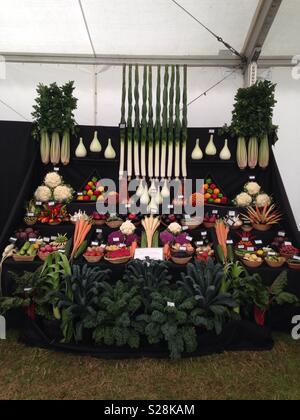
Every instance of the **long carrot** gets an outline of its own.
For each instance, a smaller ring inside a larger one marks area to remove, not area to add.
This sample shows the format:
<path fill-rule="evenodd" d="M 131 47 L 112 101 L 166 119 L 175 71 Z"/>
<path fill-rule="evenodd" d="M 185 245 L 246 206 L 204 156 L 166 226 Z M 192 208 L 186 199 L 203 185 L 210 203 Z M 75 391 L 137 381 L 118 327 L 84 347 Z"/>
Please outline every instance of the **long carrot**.
<path fill-rule="evenodd" d="M 135 252 L 138 246 L 137 242 L 135 242 L 137 241 L 133 242 L 130 249 L 131 257 L 133 258 L 135 254 Z"/>

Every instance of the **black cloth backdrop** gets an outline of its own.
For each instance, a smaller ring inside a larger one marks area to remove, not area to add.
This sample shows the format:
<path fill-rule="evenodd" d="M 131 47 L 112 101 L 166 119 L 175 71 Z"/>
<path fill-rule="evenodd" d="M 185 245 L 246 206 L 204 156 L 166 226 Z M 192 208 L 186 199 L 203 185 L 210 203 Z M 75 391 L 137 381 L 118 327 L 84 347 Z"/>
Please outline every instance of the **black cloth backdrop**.
<path fill-rule="evenodd" d="M 21 227 L 25 201 L 31 198 L 36 187 L 40 185 L 46 173 L 53 169 L 53 165 L 43 166 L 40 161 L 38 143 L 31 138 L 32 124 L 28 123 L 8 122 L 0 122 L 0 137 L 1 163 L 0 167 L 2 184 L 1 191 L 3 195 L 1 202 L 0 213 L 1 238 L 0 242 L 1 250 L 6 245 L 9 238 L 17 227 Z M 299 233 L 275 159 L 272 152 L 270 166 L 266 171 L 261 169 L 240 171 L 236 163 L 236 143 L 232 140 L 230 146 L 232 153 L 232 160 L 224 163 L 217 158 L 206 158 L 200 162 L 193 162 L 188 158 L 188 177 L 194 179 L 200 179 L 210 175 L 231 200 L 240 192 L 251 174 L 255 176 L 265 192 L 273 194 L 275 201 L 279 203 L 285 216 L 284 224 L 277 230 L 282 229 L 287 231 L 294 244 L 300 246 Z M 119 165 L 118 157 L 115 161 L 105 161 L 102 156 L 98 157 L 98 162 L 92 154 L 86 159 L 80 160 L 73 157 L 80 136 L 84 138 L 87 150 L 94 135 L 94 131 L 97 129 L 104 150 L 106 146 L 108 138 L 112 139 L 115 150 L 119 153 L 119 129 L 115 127 L 100 127 L 82 126 L 76 138 L 72 138 L 72 160 L 69 166 L 61 168 L 60 172 L 64 178 L 75 190 L 79 190 L 95 171 L 101 177 L 118 179 Z M 26 264 L 15 263 L 10 259 L 4 264 L 3 271 L 2 284 L 4 293 L 9 293 L 12 287 L 8 273 L 12 270 L 26 270 L 31 271 L 37 268 L 40 263 L 37 261 L 32 264 Z M 201 147 L 204 150 L 209 140 L 208 128 L 189 128 L 188 157 L 191 155 L 196 139 L 200 138 Z M 300 298 L 300 285 L 298 272 L 289 271 L 289 291 L 296 293 Z M 264 282 L 270 285 L 274 280 L 280 271 L 265 267 L 259 270 Z M 57 227 L 39 226 L 41 234 L 64 232 L 71 231 L 72 226 L 61 226 Z M 289 307 L 277 314 L 279 321 L 285 319 L 288 324 L 291 320 Z M 115 267 L 109 266 L 113 271 L 113 280 L 119 279 L 122 274 L 124 267 Z M 215 140 L 219 153 L 224 145 L 225 137 L 219 137 L 216 128 Z M 182 269 L 174 265 L 171 269 L 175 280 L 180 277 Z M 216 207 L 222 212 L 227 212 L 228 208 Z M 72 210 L 77 207 L 74 203 Z"/>

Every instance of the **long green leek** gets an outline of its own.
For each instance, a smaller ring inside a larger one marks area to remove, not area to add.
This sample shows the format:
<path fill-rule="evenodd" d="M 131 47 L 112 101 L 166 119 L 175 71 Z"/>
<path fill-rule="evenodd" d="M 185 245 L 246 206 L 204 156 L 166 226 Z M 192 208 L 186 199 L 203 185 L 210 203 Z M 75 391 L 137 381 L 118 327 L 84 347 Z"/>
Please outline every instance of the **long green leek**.
<path fill-rule="evenodd" d="M 165 68 L 164 84 L 163 101 L 162 124 L 162 142 L 161 165 L 161 176 L 163 180 L 166 176 L 167 164 L 166 159 L 167 161 L 167 153 L 168 131 L 168 96 L 169 74 L 169 68 L 167 65 Z"/>
<path fill-rule="evenodd" d="M 145 178 L 147 174 L 146 165 L 146 154 L 147 132 L 147 66 L 144 66 L 143 85 L 143 101 L 142 112 L 141 133 L 141 174 L 143 178 Z"/>
<path fill-rule="evenodd" d="M 123 72 L 122 76 L 123 80 L 122 87 L 122 100 L 121 111 L 121 115 L 120 142 L 120 169 L 119 174 L 121 178 L 122 178 L 124 174 L 125 158 L 125 143 L 126 131 L 125 127 L 126 123 L 125 115 L 126 111 L 125 107 L 126 97 L 126 67 L 124 64 L 123 68 Z"/>
<path fill-rule="evenodd" d="M 133 126 L 132 122 L 133 108 L 133 103 L 132 82 L 132 67 L 130 64 L 129 69 L 129 74 L 128 79 L 129 77 L 128 86 L 128 111 L 127 132 L 128 149 L 127 156 L 127 167 L 128 177 L 131 178 L 132 176 L 132 155 L 133 149 L 132 145 L 133 141 Z"/>
<path fill-rule="evenodd" d="M 135 89 L 134 93 L 135 99 L 135 114 L 134 135 L 134 165 L 135 175 L 138 179 L 140 175 L 139 147 L 140 145 L 140 119 L 139 98 L 140 98 L 139 93 L 139 68 L 137 65 L 135 68 Z"/>
<path fill-rule="evenodd" d="M 187 96 L 187 66 L 184 66 L 184 80 L 183 85 L 184 83 L 183 94 L 183 111 L 182 132 L 182 174 L 183 178 L 187 179 L 187 152 L 188 130 L 188 120 L 187 115 L 188 111 Z"/>
<path fill-rule="evenodd" d="M 160 156 L 161 124 L 161 66 L 158 66 L 157 73 L 157 85 L 156 106 L 156 114 L 155 135 L 155 177 L 158 178 L 160 177 Z"/>
<path fill-rule="evenodd" d="M 168 150 L 168 170 L 167 175 L 170 180 L 172 177 L 173 172 L 173 168 L 174 152 L 173 153 L 174 145 L 174 109 L 175 87 L 175 68 L 176 67 L 172 66 L 171 75 L 171 82 L 170 89 L 169 102 L 170 100 L 169 109 L 169 138 L 168 145 L 169 143 Z"/>
<path fill-rule="evenodd" d="M 149 86 L 148 103 L 149 107 L 148 114 L 149 118 L 148 123 L 148 140 L 149 146 L 148 153 L 149 151 L 148 164 L 148 175 L 150 179 L 152 179 L 154 174 L 153 167 L 154 151 L 153 147 L 154 141 L 154 127 L 153 116 L 152 85 L 152 66 L 150 66 L 149 69 Z"/>

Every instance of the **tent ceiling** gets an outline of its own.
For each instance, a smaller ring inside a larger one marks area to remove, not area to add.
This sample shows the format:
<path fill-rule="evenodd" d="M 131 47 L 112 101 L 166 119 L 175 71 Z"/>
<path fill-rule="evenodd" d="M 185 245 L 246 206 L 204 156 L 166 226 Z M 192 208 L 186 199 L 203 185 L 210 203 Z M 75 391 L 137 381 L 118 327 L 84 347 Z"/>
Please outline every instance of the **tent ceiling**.
<path fill-rule="evenodd" d="M 175 4 L 170 0 L 81 0 L 82 5 L 93 46 L 92 47 L 78 0 L 0 0 L 1 11 L 0 16 L 0 54 L 21 55 L 16 61 L 21 61 L 24 55 L 38 57 L 43 54 L 51 57 L 60 56 L 59 60 L 63 61 L 62 57 L 85 57 L 87 61 L 94 57 L 93 47 L 97 57 L 109 57 L 121 61 L 124 57 L 133 59 L 154 57 L 181 58 L 192 64 L 192 60 L 204 65 L 226 65 L 229 60 L 233 67 L 239 63 L 238 58 L 228 52 L 224 59 L 224 46 Z M 265 0 L 176 0 L 187 10 L 238 51 L 242 51 L 258 8 Z M 264 46 L 261 58 L 293 55 L 299 53 L 300 37 L 298 22 L 300 14 L 300 0 L 282 0 L 282 4 Z M 41 56 L 41 61 L 48 61 Z M 207 57 L 210 64 L 205 63 Z"/>
<path fill-rule="evenodd" d="M 300 53 L 300 32 L 299 28 L 300 10 L 300 0 L 284 0 L 280 8 L 263 48 L 262 56 L 292 56 Z"/>

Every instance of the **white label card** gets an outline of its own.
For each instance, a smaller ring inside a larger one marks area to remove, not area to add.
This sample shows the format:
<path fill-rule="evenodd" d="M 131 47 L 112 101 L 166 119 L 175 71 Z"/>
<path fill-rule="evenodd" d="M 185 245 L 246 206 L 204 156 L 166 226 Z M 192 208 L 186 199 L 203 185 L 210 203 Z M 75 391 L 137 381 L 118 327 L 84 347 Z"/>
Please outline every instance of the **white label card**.
<path fill-rule="evenodd" d="M 187 226 L 185 226 L 181 229 L 184 231 L 185 231 L 189 230 L 189 227 Z"/>
<path fill-rule="evenodd" d="M 50 206 L 55 206 L 55 202 L 53 201 L 52 201 L 47 204 Z"/>
<path fill-rule="evenodd" d="M 174 205 L 168 205 L 168 209 L 174 209 Z"/>
<path fill-rule="evenodd" d="M 52 236 L 51 239 L 52 241 L 56 241 L 57 239 L 57 237 L 56 236 Z"/>
<path fill-rule="evenodd" d="M 285 237 L 286 235 L 286 233 L 282 231 L 278 233 L 278 236 L 281 237 Z"/>
<path fill-rule="evenodd" d="M 268 252 L 268 256 L 276 256 L 276 253 L 274 252 Z"/>
<path fill-rule="evenodd" d="M 185 251 L 188 249 L 185 247 L 180 247 L 180 251 L 186 252 Z"/>
<path fill-rule="evenodd" d="M 256 240 L 255 243 L 257 245 L 262 245 L 263 244 L 262 240 Z"/>
<path fill-rule="evenodd" d="M 201 235 L 203 237 L 205 237 L 209 234 L 206 232 L 202 232 Z"/>
<path fill-rule="evenodd" d="M 60 168 L 58 167 L 54 167 L 54 171 L 57 172 L 61 171 L 60 170 Z"/>
<path fill-rule="evenodd" d="M 18 239 L 13 237 L 12 236 L 9 240 L 9 242 L 13 244 L 16 243 Z"/>
<path fill-rule="evenodd" d="M 189 215 L 185 215 L 185 219 L 188 220 L 192 219 L 191 218 L 191 216 Z"/>
<path fill-rule="evenodd" d="M 234 241 L 233 243 L 233 240 L 227 240 L 227 245 L 233 245 Z"/>
<path fill-rule="evenodd" d="M 149 258 L 150 260 L 163 261 L 164 259 L 163 248 L 138 248 L 135 252 L 135 259 L 141 260 L 143 261 Z"/>
<path fill-rule="evenodd" d="M 38 201 L 36 202 L 36 206 L 41 206 L 42 204 L 42 202 Z"/>
<path fill-rule="evenodd" d="M 27 217 L 34 217 L 35 216 L 34 213 L 30 212 L 32 213 L 27 213 Z"/>
<path fill-rule="evenodd" d="M 99 242 L 93 242 L 92 241 L 91 246 L 96 247 L 100 246 L 99 245 Z"/>
<path fill-rule="evenodd" d="M 169 308 L 175 308 L 175 306 L 176 306 L 174 302 L 168 302 L 167 305 Z"/>
<path fill-rule="evenodd" d="M 215 130 L 214 129 L 210 129 L 209 132 L 209 134 L 215 134 Z"/>
<path fill-rule="evenodd" d="M 295 256 L 294 255 L 293 260 L 298 261 L 300 261 L 300 257 L 299 256 Z"/>
<path fill-rule="evenodd" d="M 219 213 L 219 211 L 217 210 L 213 210 L 212 213 L 214 215 L 218 215 Z"/>
<path fill-rule="evenodd" d="M 188 236 L 186 237 L 187 241 L 191 241 L 189 242 L 193 241 L 193 238 L 191 236 Z"/>
<path fill-rule="evenodd" d="M 198 242 L 196 242 L 196 246 L 200 246 L 199 247 L 204 245 L 204 242 L 202 241 Z"/>
<path fill-rule="evenodd" d="M 35 238 L 30 238 L 29 241 L 31 243 L 36 243 L 37 241 L 37 239 Z"/>
<path fill-rule="evenodd" d="M 179 200 L 183 200 L 184 199 L 184 195 L 179 195 L 178 198 Z"/>
<path fill-rule="evenodd" d="M 252 181 L 256 180 L 256 176 L 252 176 L 254 175 L 250 176 L 249 175 L 249 180 L 253 180 Z"/>
<path fill-rule="evenodd" d="M 242 240 L 244 242 L 248 242 L 249 240 L 249 238 L 247 237 L 243 237 Z"/>
<path fill-rule="evenodd" d="M 245 249 L 245 246 L 244 245 L 240 245 L 239 244 L 238 249 Z"/>
<path fill-rule="evenodd" d="M 250 252 L 255 252 L 255 248 L 253 247 L 249 247 L 246 249 Z"/>
<path fill-rule="evenodd" d="M 292 243 L 290 242 L 285 242 L 284 245 L 288 247 L 288 246 L 292 246 Z"/>
<path fill-rule="evenodd" d="M 43 242 L 48 243 L 50 242 L 50 238 L 46 237 L 44 239 L 43 237 Z"/>
<path fill-rule="evenodd" d="M 234 211 L 230 211 L 229 214 L 230 217 L 235 217 L 236 216 L 236 212 Z"/>
<path fill-rule="evenodd" d="M 120 241 L 120 239 L 118 238 L 113 238 L 113 242 L 115 243 L 119 243 Z"/>
<path fill-rule="evenodd" d="M 103 230 L 101 229 L 97 229 L 96 232 L 97 234 L 102 233 L 103 233 Z"/>
<path fill-rule="evenodd" d="M 122 248 L 126 248 L 126 244 L 120 244 L 119 247 Z"/>

